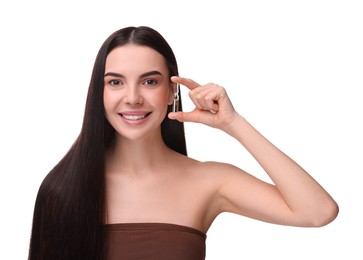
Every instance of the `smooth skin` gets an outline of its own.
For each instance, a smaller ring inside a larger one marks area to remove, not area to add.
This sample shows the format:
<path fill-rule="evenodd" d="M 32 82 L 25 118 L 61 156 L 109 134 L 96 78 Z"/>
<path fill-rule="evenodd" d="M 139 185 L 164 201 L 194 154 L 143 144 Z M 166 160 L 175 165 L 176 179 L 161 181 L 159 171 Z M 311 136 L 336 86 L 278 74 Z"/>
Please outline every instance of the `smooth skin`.
<path fill-rule="evenodd" d="M 230 212 L 267 222 L 285 225 L 308 227 L 318 227 L 326 225 L 335 219 L 338 213 L 338 206 L 329 194 L 303 169 L 295 162 L 271 143 L 252 126 L 235 110 L 224 88 L 215 84 L 201 85 L 190 79 L 175 76 L 169 79 L 168 71 L 162 56 L 151 48 L 134 45 L 126 45 L 115 49 L 109 55 L 106 61 L 106 66 L 104 98 L 106 116 L 117 132 L 115 145 L 108 151 L 106 158 L 106 181 L 107 223 L 128 223 L 143 222 L 170 223 L 193 227 L 206 233 L 216 217 L 223 212 Z M 195 106 L 194 110 L 187 112 L 168 113 L 169 118 L 183 122 L 199 123 L 222 130 L 235 139 L 250 152 L 272 180 L 273 184 L 267 183 L 230 164 L 218 162 L 201 162 L 170 150 L 162 141 L 160 130 L 161 116 L 166 114 L 166 106 L 172 102 L 173 88 L 177 82 L 190 90 L 189 95 Z M 143 118 L 139 120 L 124 120 L 122 113 L 134 114 Z"/>

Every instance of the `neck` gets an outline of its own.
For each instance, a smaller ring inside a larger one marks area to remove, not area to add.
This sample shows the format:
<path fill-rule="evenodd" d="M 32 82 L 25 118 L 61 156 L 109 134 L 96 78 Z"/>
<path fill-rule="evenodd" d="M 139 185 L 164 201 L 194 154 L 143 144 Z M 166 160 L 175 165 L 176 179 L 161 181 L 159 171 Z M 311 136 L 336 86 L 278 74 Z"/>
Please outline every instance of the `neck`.
<path fill-rule="evenodd" d="M 108 151 L 107 158 L 107 171 L 118 172 L 129 172 L 138 174 L 142 174 L 148 172 L 153 169 L 168 162 L 170 157 L 173 152 L 166 146 L 162 139 L 161 135 L 156 137 L 140 140 L 131 140 L 123 138 L 120 136 L 116 136 L 115 145 Z"/>

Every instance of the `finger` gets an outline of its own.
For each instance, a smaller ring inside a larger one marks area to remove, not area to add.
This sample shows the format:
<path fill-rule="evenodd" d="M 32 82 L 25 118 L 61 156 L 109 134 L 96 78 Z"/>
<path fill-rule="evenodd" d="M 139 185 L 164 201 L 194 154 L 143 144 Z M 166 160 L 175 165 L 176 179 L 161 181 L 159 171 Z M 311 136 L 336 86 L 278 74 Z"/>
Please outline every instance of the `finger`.
<path fill-rule="evenodd" d="M 168 115 L 169 118 L 175 120 L 179 121 L 180 122 L 199 122 L 199 121 L 197 113 L 189 112 L 170 112 Z"/>
<path fill-rule="evenodd" d="M 192 101 L 198 109 L 203 110 L 218 110 L 218 105 L 217 101 L 210 97 L 209 97 L 206 95 L 198 96 L 200 95 L 189 95 Z"/>
<path fill-rule="evenodd" d="M 204 107 L 202 103 L 200 103 L 200 100 L 202 99 L 200 99 L 196 96 L 192 94 L 192 92 L 193 91 L 189 92 L 189 97 L 192 101 L 194 105 L 195 105 L 197 109 L 203 110 L 203 106 Z"/>
<path fill-rule="evenodd" d="M 214 84 L 211 84 L 195 89 L 189 92 L 189 96 L 197 108 L 204 110 L 214 111 L 218 110 L 218 98 L 219 88 L 216 88 Z"/>
<path fill-rule="evenodd" d="M 172 82 L 181 84 L 185 86 L 189 89 L 192 90 L 200 86 L 200 84 L 190 79 L 177 76 L 172 76 L 171 79 Z"/>
<path fill-rule="evenodd" d="M 215 113 L 219 110 L 219 107 L 217 101 L 211 99 L 207 99 L 209 100 L 206 100 L 206 109 L 204 110 L 209 110 L 210 112 Z"/>

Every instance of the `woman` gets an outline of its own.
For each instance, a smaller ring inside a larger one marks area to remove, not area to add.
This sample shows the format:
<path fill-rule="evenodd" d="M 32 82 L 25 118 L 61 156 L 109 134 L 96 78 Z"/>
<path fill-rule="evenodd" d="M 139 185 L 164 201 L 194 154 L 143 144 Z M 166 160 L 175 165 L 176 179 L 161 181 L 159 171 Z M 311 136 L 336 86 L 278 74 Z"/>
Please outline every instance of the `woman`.
<path fill-rule="evenodd" d="M 214 84 L 200 85 L 190 79 L 179 77 L 177 63 L 172 50 L 163 37 L 150 27 L 126 27 L 112 34 L 101 47 L 95 62 L 88 93 L 83 125 L 79 136 L 69 151 L 47 176 L 40 187 L 35 205 L 29 259 L 205 259 L 205 235 L 213 221 L 222 212 L 231 212 L 270 223 L 306 227 L 320 227 L 333 221 L 338 213 L 338 206 L 328 193 L 307 173 L 296 163 L 272 144 L 235 111 L 224 88 Z M 216 162 L 201 162 L 187 157 L 183 126 L 183 122 L 196 122 L 220 129 L 236 139 L 244 146 L 264 169 L 274 184 L 267 183 L 232 165 Z M 190 89 L 189 95 L 196 107 L 192 112 L 171 111 L 177 101 L 180 109 L 179 84 Z"/>

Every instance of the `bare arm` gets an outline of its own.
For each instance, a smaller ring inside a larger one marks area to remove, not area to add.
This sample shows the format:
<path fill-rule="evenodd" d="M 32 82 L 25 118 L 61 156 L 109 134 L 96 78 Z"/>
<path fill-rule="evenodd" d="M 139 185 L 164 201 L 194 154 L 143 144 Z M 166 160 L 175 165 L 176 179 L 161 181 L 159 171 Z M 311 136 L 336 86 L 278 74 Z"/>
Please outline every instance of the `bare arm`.
<path fill-rule="evenodd" d="M 223 177 L 218 191 L 224 199 L 221 207 L 221 211 L 228 211 L 269 222 L 287 225 L 302 226 L 323 226 L 334 220 L 338 213 L 338 206 L 332 198 L 319 183 L 314 180 L 305 170 L 275 146 L 254 128 L 251 124 L 235 111 L 224 89 L 218 85 L 212 84 L 201 86 L 192 80 L 173 76 L 173 81 L 184 85 L 191 89 L 190 96 L 196 107 L 193 111 L 185 113 L 171 113 L 169 117 L 186 122 L 199 122 L 223 130 L 241 143 L 251 154 L 266 172 L 274 183 L 273 185 L 264 182 L 235 167 L 227 167 L 223 170 Z"/>

